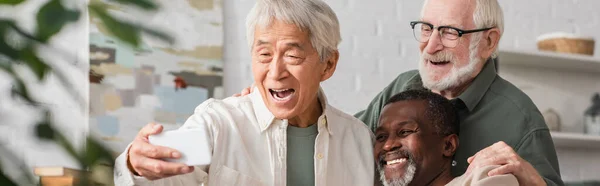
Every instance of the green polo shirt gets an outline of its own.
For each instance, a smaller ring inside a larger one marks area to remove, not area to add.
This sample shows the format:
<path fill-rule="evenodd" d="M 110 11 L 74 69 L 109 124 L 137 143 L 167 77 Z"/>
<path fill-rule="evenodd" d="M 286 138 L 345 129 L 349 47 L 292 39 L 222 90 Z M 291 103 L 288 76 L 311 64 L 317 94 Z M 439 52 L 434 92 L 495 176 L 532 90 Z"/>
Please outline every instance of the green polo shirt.
<path fill-rule="evenodd" d="M 457 165 L 453 167 L 452 171 L 455 176 L 462 175 L 468 167 L 467 158 L 473 155 L 480 150 L 502 140 L 509 145 L 525 160 L 532 164 L 549 185 L 564 185 L 561 179 L 555 148 L 549 131 L 540 112 L 528 96 L 512 84 L 497 75 L 494 60 L 490 59 L 472 83 L 458 98 L 451 100 L 457 106 L 460 117 L 459 147 L 455 155 Z M 412 70 L 401 74 L 389 85 L 374 98 L 365 110 L 359 112 L 354 116 L 364 121 L 374 132 L 377 126 L 379 115 L 385 102 L 392 96 L 403 91 L 413 89 L 424 89 L 418 71 Z"/>

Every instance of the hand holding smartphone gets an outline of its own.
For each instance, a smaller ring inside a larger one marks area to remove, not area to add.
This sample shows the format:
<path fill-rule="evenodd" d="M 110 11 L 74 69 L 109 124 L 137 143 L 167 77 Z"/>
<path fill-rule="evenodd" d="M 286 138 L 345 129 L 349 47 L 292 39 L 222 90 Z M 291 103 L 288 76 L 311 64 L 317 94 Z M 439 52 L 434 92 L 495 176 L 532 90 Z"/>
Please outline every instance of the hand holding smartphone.
<path fill-rule="evenodd" d="M 180 152 L 182 156 L 178 159 L 164 159 L 165 161 L 183 163 L 189 166 L 198 166 L 209 165 L 211 161 L 212 153 L 210 149 L 209 142 L 210 139 L 204 129 L 198 128 L 200 129 L 187 129 L 168 131 L 163 132 L 159 134 L 155 135 L 148 136 L 149 142 L 150 144 L 172 148 Z"/>

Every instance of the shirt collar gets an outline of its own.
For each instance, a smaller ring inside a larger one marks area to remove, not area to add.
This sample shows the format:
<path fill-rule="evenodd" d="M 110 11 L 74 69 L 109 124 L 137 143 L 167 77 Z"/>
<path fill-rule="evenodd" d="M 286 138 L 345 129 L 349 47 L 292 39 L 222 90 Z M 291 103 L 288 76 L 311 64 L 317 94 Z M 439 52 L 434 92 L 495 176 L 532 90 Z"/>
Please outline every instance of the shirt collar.
<path fill-rule="evenodd" d="M 261 132 L 263 132 L 269 128 L 277 119 L 268 109 L 260 93 L 259 88 L 255 87 L 252 92 L 249 96 L 253 105 L 254 111 L 260 126 Z M 318 119 L 317 123 L 319 131 L 323 128 L 328 131 L 331 136 L 333 133 L 329 124 L 330 123 L 327 115 L 330 115 L 331 109 L 328 108 L 329 106 L 327 99 L 322 89 L 320 87 L 318 93 L 318 98 L 320 102 L 323 109 L 323 113 Z"/>
<path fill-rule="evenodd" d="M 458 96 L 458 99 L 462 100 L 465 105 L 469 111 L 472 111 L 477 105 L 486 93 L 491 85 L 494 81 L 497 75 L 495 64 L 495 60 L 490 58 L 486 62 L 483 69 L 481 71 L 475 78 L 471 84 L 463 93 Z"/>

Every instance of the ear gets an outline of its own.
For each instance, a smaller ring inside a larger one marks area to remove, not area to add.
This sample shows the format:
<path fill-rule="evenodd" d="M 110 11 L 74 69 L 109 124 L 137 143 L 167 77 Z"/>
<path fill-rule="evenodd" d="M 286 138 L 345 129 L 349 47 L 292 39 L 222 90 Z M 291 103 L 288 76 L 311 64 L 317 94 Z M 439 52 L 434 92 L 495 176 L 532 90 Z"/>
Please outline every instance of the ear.
<path fill-rule="evenodd" d="M 489 30 L 482 35 L 483 36 L 482 40 L 480 44 L 481 47 L 480 56 L 483 59 L 487 59 L 491 56 L 498 46 L 500 38 L 500 31 L 498 28 L 494 28 Z"/>
<path fill-rule="evenodd" d="M 325 67 L 323 71 L 322 70 L 321 81 L 324 81 L 328 79 L 334 74 L 339 58 L 339 51 L 337 50 L 333 51 L 335 52 L 330 53 L 329 57 L 324 61 L 325 65 Z"/>
<path fill-rule="evenodd" d="M 443 153 L 444 157 L 447 157 L 452 158 L 452 157 L 456 151 L 457 148 L 459 144 L 459 139 L 457 135 L 456 134 L 452 134 L 445 137 L 444 136 Z"/>

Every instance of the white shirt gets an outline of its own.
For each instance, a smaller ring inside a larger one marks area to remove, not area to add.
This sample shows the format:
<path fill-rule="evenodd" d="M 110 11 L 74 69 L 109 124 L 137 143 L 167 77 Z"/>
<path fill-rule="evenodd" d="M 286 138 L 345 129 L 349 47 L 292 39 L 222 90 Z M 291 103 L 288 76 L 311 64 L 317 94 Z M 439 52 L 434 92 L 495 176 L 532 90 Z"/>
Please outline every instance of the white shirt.
<path fill-rule="evenodd" d="M 116 185 L 199 185 L 207 182 L 209 186 L 262 186 L 286 186 L 286 140 L 287 120 L 276 119 L 273 114 L 269 111 L 263 101 L 259 91 L 255 89 L 250 95 L 239 97 L 231 97 L 223 100 L 209 99 L 197 107 L 194 113 L 179 130 L 184 130 L 202 127 L 209 133 L 212 153 L 212 160 L 210 166 L 195 167 L 194 172 L 153 181 L 133 175 L 126 166 L 127 150 L 116 159 L 114 180 Z M 318 120 L 318 134 L 315 141 L 315 152 L 314 157 L 315 171 L 315 186 L 355 185 L 359 186 L 374 185 L 373 135 L 363 122 L 329 105 L 321 89 L 318 96 L 323 106 L 323 113 Z"/>

